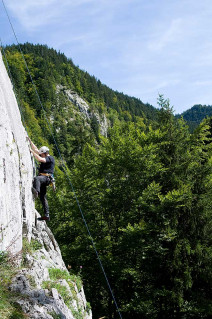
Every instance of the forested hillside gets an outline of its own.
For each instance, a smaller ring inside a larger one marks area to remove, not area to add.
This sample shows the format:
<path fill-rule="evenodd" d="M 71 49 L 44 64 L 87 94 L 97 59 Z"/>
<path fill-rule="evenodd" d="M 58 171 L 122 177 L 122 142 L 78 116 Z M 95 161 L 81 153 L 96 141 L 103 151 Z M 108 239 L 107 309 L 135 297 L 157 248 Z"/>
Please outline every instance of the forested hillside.
<path fill-rule="evenodd" d="M 99 140 L 99 134 L 101 131 L 101 125 L 112 126 L 117 122 L 126 121 L 142 121 L 147 122 L 156 120 L 157 115 L 157 111 L 154 107 L 144 104 L 138 99 L 116 92 L 104 85 L 98 80 L 94 76 L 90 76 L 87 72 L 81 70 L 61 53 L 42 45 L 35 45 L 27 43 L 20 46 L 24 55 L 33 79 L 39 93 L 40 99 L 45 109 L 48 120 L 52 123 L 55 136 L 57 141 L 60 145 L 62 155 L 64 155 L 69 163 L 73 156 L 80 153 L 83 147 L 87 142 L 91 143 Z M 12 76 L 23 110 L 23 115 L 28 125 L 29 132 L 34 132 L 36 142 L 40 142 L 41 136 L 45 136 L 48 141 L 52 143 L 41 108 L 23 59 L 18 47 L 14 45 L 5 48 L 7 58 Z M 86 101 L 89 107 L 88 112 L 89 119 L 80 112 L 76 104 L 69 99 L 69 94 L 74 92 Z"/>
<path fill-rule="evenodd" d="M 211 318 L 212 314 L 211 288 L 212 280 L 211 266 L 212 262 L 212 216 L 211 211 L 212 201 L 211 122 L 205 119 L 192 135 L 183 119 L 175 119 L 168 101 L 160 95 L 158 101 L 160 112 L 140 101 L 109 89 L 94 78 L 78 68 L 62 54 L 44 46 L 25 44 L 22 48 L 59 146 L 69 168 L 68 172 L 74 187 L 121 312 L 123 317 L 128 319 L 191 318 Z M 60 245 L 64 259 L 72 272 L 81 275 L 86 291 L 86 295 L 92 306 L 94 319 L 101 318 L 114 319 L 119 317 L 99 265 L 70 186 L 63 173 L 61 163 L 56 152 L 51 134 L 27 73 L 21 56 L 16 47 L 12 46 L 5 49 L 22 107 L 23 114 L 31 139 L 39 144 L 47 144 L 57 159 L 56 175 L 57 193 L 48 192 L 51 211 L 51 220 L 50 225 Z M 88 117 L 73 103 L 68 99 L 67 90 L 73 90 L 89 104 Z M 106 117 L 108 126 L 106 135 L 100 134 L 100 123 Z"/>
<path fill-rule="evenodd" d="M 212 116 L 212 107 L 211 105 L 205 106 L 207 105 L 202 105 L 198 104 L 200 105 L 195 105 L 191 108 L 188 110 L 187 110 L 181 114 L 176 115 L 176 118 L 180 118 L 182 116 L 184 119 L 188 124 L 192 132 L 198 125 L 199 125 L 204 118 Z"/>

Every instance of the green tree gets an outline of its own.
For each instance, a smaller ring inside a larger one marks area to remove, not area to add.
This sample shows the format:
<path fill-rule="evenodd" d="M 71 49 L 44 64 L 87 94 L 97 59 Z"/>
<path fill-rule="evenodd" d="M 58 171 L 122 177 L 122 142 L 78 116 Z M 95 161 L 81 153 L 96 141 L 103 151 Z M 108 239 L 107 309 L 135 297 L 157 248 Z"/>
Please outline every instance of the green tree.
<path fill-rule="evenodd" d="M 211 313 L 211 303 L 209 298 L 211 275 L 209 268 L 211 261 L 211 252 L 209 248 L 211 217 L 210 211 L 211 201 L 211 148 L 208 142 L 208 123 L 203 123 L 194 135 L 190 135 L 187 127 L 182 120 L 176 121 L 168 107 L 161 115 L 158 129 L 154 130 L 150 127 L 146 129 L 135 124 L 116 126 L 110 131 L 108 139 L 102 138 L 101 143 L 97 149 L 88 145 L 81 156 L 77 158 L 72 176 L 78 196 L 104 265 L 119 305 L 126 318 L 207 318 Z M 72 221 L 72 226 L 68 222 L 63 230 L 62 248 L 66 261 L 76 267 L 79 262 L 83 264 L 85 271 L 83 275 L 87 295 L 92 301 L 94 317 L 106 315 L 110 318 L 119 318 L 98 265 L 92 261 L 96 259 L 75 204 L 72 203 L 72 209 L 67 215 Z M 73 232 L 69 236 L 71 226 Z"/>

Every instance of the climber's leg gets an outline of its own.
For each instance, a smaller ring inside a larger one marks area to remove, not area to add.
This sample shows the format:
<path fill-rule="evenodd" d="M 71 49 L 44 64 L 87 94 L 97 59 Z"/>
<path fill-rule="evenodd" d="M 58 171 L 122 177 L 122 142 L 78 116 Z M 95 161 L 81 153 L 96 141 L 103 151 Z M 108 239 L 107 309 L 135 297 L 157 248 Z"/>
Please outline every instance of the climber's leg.
<path fill-rule="evenodd" d="M 44 213 L 45 217 L 49 218 L 49 209 L 48 202 L 46 196 L 46 190 L 48 183 L 48 178 L 44 176 L 41 177 L 45 177 L 46 182 L 41 183 L 40 192 L 40 198 L 44 211 Z"/>
<path fill-rule="evenodd" d="M 33 181 L 33 190 L 32 188 L 33 194 L 36 194 L 36 191 L 38 196 L 40 193 L 41 184 L 43 181 L 43 176 L 36 176 Z"/>

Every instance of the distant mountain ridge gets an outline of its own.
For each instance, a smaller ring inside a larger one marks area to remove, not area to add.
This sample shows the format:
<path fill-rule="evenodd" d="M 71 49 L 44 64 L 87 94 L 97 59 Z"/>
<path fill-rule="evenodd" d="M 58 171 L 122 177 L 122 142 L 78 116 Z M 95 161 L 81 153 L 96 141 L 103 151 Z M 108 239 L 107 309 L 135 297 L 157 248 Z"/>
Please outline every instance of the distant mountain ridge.
<path fill-rule="evenodd" d="M 199 125 L 204 118 L 212 116 L 212 105 L 204 105 L 199 104 L 195 105 L 191 108 L 185 111 L 181 114 L 177 114 L 176 117 L 177 118 L 183 117 L 186 122 L 187 122 L 189 126 L 192 131 Z"/>

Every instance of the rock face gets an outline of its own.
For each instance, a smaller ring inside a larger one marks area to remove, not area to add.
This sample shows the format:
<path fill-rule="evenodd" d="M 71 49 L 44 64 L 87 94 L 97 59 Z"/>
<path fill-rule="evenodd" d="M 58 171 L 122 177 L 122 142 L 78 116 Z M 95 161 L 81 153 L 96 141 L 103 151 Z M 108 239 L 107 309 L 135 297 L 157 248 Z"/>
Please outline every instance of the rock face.
<path fill-rule="evenodd" d="M 57 88 L 57 93 L 61 92 L 59 91 L 64 91 L 65 94 L 70 102 L 74 104 L 82 115 L 87 119 L 88 123 L 92 118 L 96 118 L 98 124 L 100 129 L 100 134 L 106 137 L 107 137 L 107 133 L 109 126 L 109 124 L 105 115 L 106 114 L 101 115 L 97 112 L 91 112 L 90 108 L 88 103 L 83 99 L 75 92 L 73 90 L 67 89 L 61 85 L 58 85 Z"/>
<path fill-rule="evenodd" d="M 69 100 L 78 107 L 79 111 L 83 113 L 88 119 L 90 118 L 89 114 L 88 110 L 89 112 L 89 105 L 79 96 L 78 95 L 76 92 L 69 90 L 65 90 L 65 92 Z"/>
<path fill-rule="evenodd" d="M 19 297 L 16 301 L 22 308 L 24 312 L 29 318 L 50 319 L 54 318 L 69 319 L 81 318 L 84 319 L 91 319 L 92 315 L 85 298 L 84 291 L 78 276 L 71 276 L 68 272 L 62 259 L 58 245 L 53 235 L 45 222 L 39 222 L 32 227 L 32 236 L 30 245 L 25 242 L 24 246 L 23 261 L 23 268 L 16 274 L 10 287 L 13 292 L 23 295 L 24 299 Z"/>
<path fill-rule="evenodd" d="M 45 221 L 38 222 L 37 218 L 39 215 L 35 209 L 31 191 L 33 175 L 33 162 L 30 154 L 27 139 L 27 135 L 22 123 L 20 114 L 12 86 L 0 54 L 0 251 L 6 251 L 15 256 L 22 256 L 22 265 L 21 269 L 17 271 L 10 288 L 13 292 L 18 292 L 17 299 L 27 317 L 33 319 L 37 318 L 42 319 L 51 318 L 76 319 L 74 318 L 91 319 L 92 315 L 85 298 L 84 291 L 79 279 L 75 276 L 69 274 L 62 259 L 59 247 Z"/>
<path fill-rule="evenodd" d="M 33 178 L 32 160 L 26 140 L 26 133 L 23 127 L 20 114 L 9 77 L 3 63 L 1 55 L 0 58 L 0 250 L 8 250 L 15 254 L 22 249 L 22 239 L 23 231 L 26 231 L 30 240 L 31 233 L 31 229 L 35 219 L 35 211 L 31 193 L 32 178 Z"/>

